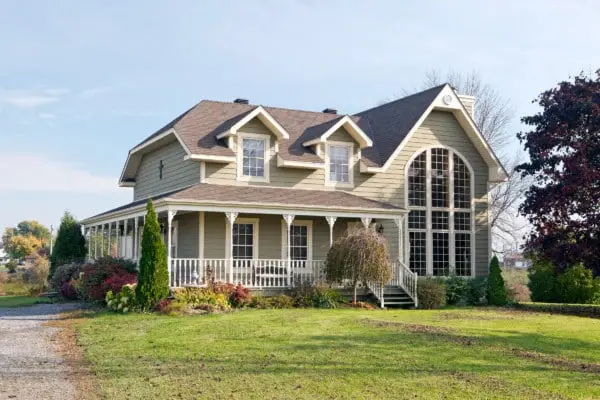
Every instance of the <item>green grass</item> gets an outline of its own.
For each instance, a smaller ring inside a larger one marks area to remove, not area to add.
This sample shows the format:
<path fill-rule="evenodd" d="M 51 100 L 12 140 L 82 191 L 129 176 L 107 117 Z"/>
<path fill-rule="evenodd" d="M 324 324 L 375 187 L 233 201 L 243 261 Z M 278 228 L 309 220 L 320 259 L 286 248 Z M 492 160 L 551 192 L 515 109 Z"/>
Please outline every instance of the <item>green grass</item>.
<path fill-rule="evenodd" d="M 0 308 L 7 308 L 20 307 L 31 306 L 36 304 L 45 303 L 51 303 L 51 300 L 47 298 L 42 298 L 26 296 L 0 296 Z"/>
<path fill-rule="evenodd" d="M 123 315 L 102 313 L 79 324 L 79 338 L 105 398 L 154 399 L 319 399 L 405 398 L 416 399 L 504 399 L 599 398 L 600 392 L 600 320 L 575 317 L 500 310 L 463 310 L 434 311 L 280 310 L 251 310 L 221 315 L 177 317 L 133 314 Z"/>

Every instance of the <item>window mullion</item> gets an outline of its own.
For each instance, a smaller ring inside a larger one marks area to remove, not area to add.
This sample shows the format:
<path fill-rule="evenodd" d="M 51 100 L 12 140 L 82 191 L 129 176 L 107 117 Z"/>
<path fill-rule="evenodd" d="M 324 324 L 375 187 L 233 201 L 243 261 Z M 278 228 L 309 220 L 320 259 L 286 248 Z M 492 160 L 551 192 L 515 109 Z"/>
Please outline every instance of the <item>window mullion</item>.
<path fill-rule="evenodd" d="M 448 155 L 449 179 L 449 208 L 450 206 L 449 215 L 449 261 L 450 259 L 449 271 L 451 275 L 455 274 L 456 263 L 455 250 L 455 243 L 454 220 L 454 155 L 453 151 L 449 151 Z"/>
<path fill-rule="evenodd" d="M 431 159 L 431 149 L 426 150 L 426 205 L 427 209 L 426 216 L 426 226 L 427 230 L 426 239 L 426 258 L 427 262 L 426 267 L 427 275 L 433 275 L 433 248 L 432 225 L 432 182 Z"/>

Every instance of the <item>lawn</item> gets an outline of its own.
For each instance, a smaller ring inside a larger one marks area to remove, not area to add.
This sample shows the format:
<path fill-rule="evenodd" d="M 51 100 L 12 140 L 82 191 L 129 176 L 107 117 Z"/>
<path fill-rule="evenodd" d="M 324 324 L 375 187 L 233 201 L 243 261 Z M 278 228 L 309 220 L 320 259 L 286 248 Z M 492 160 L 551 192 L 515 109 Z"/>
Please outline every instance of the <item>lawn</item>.
<path fill-rule="evenodd" d="M 0 296 L 0 308 L 9 308 L 18 307 L 31 306 L 35 304 L 46 303 L 51 303 L 51 300 L 47 298 L 43 298 L 26 296 Z"/>
<path fill-rule="evenodd" d="M 600 398 L 600 320 L 576 317 L 494 310 L 390 311 L 324 310 L 296 309 L 292 310 L 251 310 L 221 315 L 176 317 L 134 314 L 122 315 L 102 313 L 78 323 L 79 339 L 98 379 L 102 397 L 136 399 L 194 399 L 199 398 L 222 399 L 375 399 L 384 398 L 505 399 Z"/>

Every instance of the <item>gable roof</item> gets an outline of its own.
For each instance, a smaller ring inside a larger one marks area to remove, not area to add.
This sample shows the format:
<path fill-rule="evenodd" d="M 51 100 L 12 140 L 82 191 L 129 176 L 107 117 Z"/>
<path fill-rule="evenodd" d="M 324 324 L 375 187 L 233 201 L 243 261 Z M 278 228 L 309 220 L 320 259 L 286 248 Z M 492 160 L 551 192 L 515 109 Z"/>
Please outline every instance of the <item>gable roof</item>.
<path fill-rule="evenodd" d="M 263 113 L 273 120 L 273 126 L 281 129 L 278 155 L 283 161 L 300 162 L 306 165 L 322 165 L 323 161 L 308 144 L 321 138 L 342 121 L 358 128 L 356 136 L 362 141 L 361 163 L 374 170 L 382 169 L 414 128 L 417 123 L 433 105 L 443 91 L 452 90 L 449 85 L 445 84 L 348 116 L 254 105 L 204 100 L 175 119 L 135 147 L 130 153 L 159 137 L 170 132 L 181 142 L 190 158 L 207 159 L 213 157 L 228 162 L 236 155 L 223 138 L 234 128 L 251 115 Z M 496 163 L 502 168 L 494 154 L 489 159 Z M 121 176 L 121 183 L 126 178 L 125 173 Z M 464 106 L 459 111 L 465 113 Z"/>

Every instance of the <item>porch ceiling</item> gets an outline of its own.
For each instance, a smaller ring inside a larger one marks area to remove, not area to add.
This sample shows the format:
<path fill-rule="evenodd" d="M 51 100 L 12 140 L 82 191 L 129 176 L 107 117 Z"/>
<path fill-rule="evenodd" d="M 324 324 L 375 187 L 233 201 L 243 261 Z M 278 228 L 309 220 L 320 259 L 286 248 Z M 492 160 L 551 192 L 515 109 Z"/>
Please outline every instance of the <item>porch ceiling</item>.
<path fill-rule="evenodd" d="M 348 214 L 348 216 L 359 216 L 363 214 L 370 216 L 377 216 L 390 218 L 404 214 L 406 210 L 388 203 L 357 196 L 343 191 L 294 189 L 270 187 L 217 185 L 203 183 L 153 197 L 157 210 L 161 210 L 163 206 L 171 207 L 175 210 L 180 209 L 214 211 L 228 211 L 235 210 L 240 212 L 259 213 L 273 213 L 277 210 L 308 215 L 312 212 L 316 215 Z M 139 213 L 144 214 L 146 199 L 133 202 L 86 219 L 81 223 L 88 224 L 118 217 L 131 217 Z"/>

